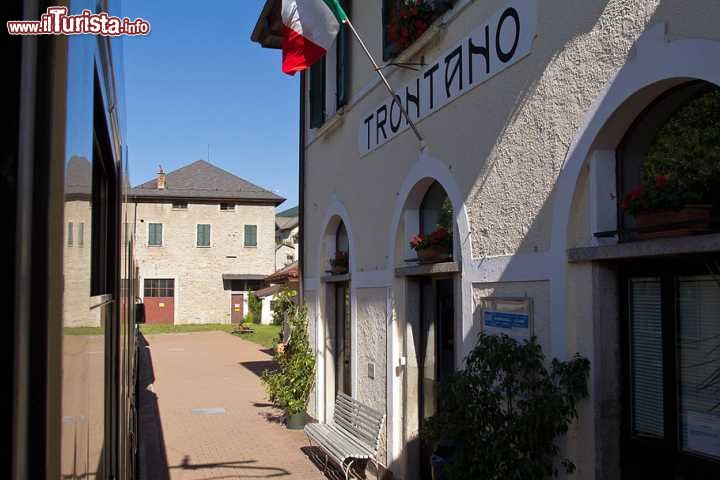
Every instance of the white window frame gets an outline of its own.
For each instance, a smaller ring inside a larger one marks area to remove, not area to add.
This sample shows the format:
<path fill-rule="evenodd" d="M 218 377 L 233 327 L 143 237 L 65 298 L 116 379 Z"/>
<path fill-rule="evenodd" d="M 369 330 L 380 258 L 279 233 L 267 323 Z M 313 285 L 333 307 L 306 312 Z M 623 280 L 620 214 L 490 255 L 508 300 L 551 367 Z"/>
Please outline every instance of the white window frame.
<path fill-rule="evenodd" d="M 165 224 L 161 222 L 155 221 L 147 222 L 146 235 L 146 243 L 145 241 L 147 247 L 156 248 L 164 247 L 166 243 L 165 242 L 167 232 L 165 228 Z M 149 232 L 149 228 L 151 224 L 159 224 L 162 226 L 161 241 L 159 245 L 151 244 L 149 243 L 150 237 Z"/>
<path fill-rule="evenodd" d="M 218 207 L 221 212 L 235 212 L 237 208 L 237 204 L 234 202 L 219 202 Z M 223 209 L 222 206 L 223 204 L 230 205 L 232 205 L 232 208 L 228 209 Z"/>
<path fill-rule="evenodd" d="M 171 209 L 175 211 L 187 211 L 189 208 L 189 202 L 185 201 L 174 201 L 176 202 L 171 202 Z M 178 207 L 174 206 L 177 204 L 185 204 L 185 206 L 183 207 Z"/>
<path fill-rule="evenodd" d="M 196 223 L 195 226 L 195 247 L 198 248 L 211 248 L 213 243 L 212 241 L 213 239 L 213 225 L 210 223 Z M 198 242 L 198 226 L 200 225 L 208 225 L 210 229 L 209 241 L 209 245 L 199 245 Z"/>

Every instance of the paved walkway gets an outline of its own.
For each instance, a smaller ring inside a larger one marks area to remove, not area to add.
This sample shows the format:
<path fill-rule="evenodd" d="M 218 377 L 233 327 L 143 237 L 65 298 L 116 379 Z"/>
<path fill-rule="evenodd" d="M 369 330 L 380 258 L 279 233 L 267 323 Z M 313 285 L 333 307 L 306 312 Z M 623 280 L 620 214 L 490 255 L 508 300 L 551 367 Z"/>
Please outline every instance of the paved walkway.
<path fill-rule="evenodd" d="M 141 443 L 138 457 L 140 480 L 185 479 L 283 478 L 312 480 L 326 478 L 314 464 L 316 451 L 307 448 L 308 443 L 302 431 L 289 431 L 282 423 L 281 414 L 267 403 L 259 377 L 261 372 L 272 365 L 270 355 L 259 346 L 224 332 L 197 332 L 199 333 L 148 335 L 140 344 L 140 427 Z"/>

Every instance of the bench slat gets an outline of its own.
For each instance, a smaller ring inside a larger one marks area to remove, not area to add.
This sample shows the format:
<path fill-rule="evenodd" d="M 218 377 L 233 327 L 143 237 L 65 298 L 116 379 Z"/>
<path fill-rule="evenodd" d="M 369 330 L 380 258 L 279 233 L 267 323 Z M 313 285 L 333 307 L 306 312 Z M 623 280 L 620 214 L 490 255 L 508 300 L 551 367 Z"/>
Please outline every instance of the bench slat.
<path fill-rule="evenodd" d="M 338 403 L 335 410 L 335 415 L 351 419 L 355 422 L 366 428 L 377 429 L 383 420 L 381 419 L 370 418 L 362 413 L 355 410 L 348 406 Z"/>
<path fill-rule="evenodd" d="M 339 393 L 335 403 L 339 402 L 350 405 L 355 408 L 366 413 L 369 417 L 380 419 L 384 417 L 384 413 L 380 412 L 360 403 L 352 398 L 342 393 Z"/>
<path fill-rule="evenodd" d="M 369 424 L 379 424 L 382 420 L 382 416 L 375 416 L 357 408 L 350 404 L 342 402 L 336 402 L 336 409 L 338 408 L 342 411 L 351 413 L 357 416 Z"/>
<path fill-rule="evenodd" d="M 348 431 L 352 436 L 359 437 L 362 441 L 362 443 L 367 445 L 371 450 L 375 450 L 371 446 L 375 440 L 372 436 L 354 427 L 350 421 L 344 418 L 336 417 L 335 420 L 336 425 L 340 426 L 344 429 Z"/>

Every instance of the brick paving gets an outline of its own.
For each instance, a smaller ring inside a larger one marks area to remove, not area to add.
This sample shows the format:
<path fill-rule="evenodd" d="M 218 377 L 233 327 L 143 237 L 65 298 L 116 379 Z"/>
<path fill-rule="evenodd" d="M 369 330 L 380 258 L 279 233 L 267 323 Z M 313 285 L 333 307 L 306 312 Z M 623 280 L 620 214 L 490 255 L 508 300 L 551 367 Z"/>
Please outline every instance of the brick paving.
<path fill-rule="evenodd" d="M 326 478 L 313 462 L 317 460 L 302 431 L 289 431 L 282 423 L 281 413 L 267 403 L 259 376 L 262 371 L 271 366 L 271 356 L 259 346 L 223 332 L 199 332 L 184 334 L 147 335 L 140 345 L 140 399 L 139 417 L 141 441 L 138 456 L 139 480 L 191 479 L 280 478 L 313 480 Z"/>

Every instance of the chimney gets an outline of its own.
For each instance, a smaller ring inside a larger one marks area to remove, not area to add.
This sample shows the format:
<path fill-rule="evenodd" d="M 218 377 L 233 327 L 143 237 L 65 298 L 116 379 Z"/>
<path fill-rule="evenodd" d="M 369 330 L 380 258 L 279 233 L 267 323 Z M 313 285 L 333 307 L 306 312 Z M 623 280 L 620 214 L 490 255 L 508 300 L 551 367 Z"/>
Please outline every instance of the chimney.
<path fill-rule="evenodd" d="M 164 171 L 163 170 L 161 164 L 159 167 L 159 172 L 157 172 L 158 176 L 157 181 L 157 189 L 162 190 L 166 189 L 166 176 Z"/>

